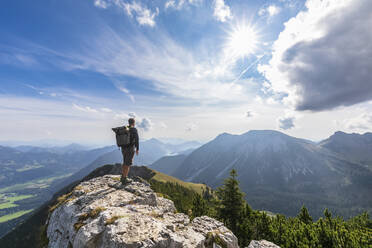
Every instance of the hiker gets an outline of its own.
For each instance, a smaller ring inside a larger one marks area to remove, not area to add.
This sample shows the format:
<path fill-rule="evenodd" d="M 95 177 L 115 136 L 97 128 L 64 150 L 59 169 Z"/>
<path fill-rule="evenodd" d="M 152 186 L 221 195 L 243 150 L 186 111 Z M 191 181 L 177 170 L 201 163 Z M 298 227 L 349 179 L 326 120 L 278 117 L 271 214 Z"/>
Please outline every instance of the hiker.
<path fill-rule="evenodd" d="M 133 162 L 134 154 L 139 155 L 139 138 L 137 130 L 135 127 L 135 118 L 128 118 L 128 124 L 130 125 L 111 129 L 116 133 L 116 138 L 117 144 L 121 149 L 123 157 L 123 161 L 121 181 L 124 184 L 128 182 L 128 179 L 127 179 L 130 167 Z"/>

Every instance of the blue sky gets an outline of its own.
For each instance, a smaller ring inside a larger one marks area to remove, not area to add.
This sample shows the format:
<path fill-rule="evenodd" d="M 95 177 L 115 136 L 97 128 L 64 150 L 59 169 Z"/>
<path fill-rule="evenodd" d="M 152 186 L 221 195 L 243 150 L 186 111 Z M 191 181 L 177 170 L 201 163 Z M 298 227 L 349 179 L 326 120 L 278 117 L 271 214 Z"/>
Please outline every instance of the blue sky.
<path fill-rule="evenodd" d="M 298 137 L 320 140 L 338 130 L 349 132 L 371 132 L 372 120 L 371 112 L 372 88 L 371 78 L 365 73 L 372 69 L 371 54 L 370 15 L 371 3 L 366 0 L 306 0 L 253 0 L 249 1 L 197 0 L 152 1 L 148 0 L 55 0 L 51 1 L 5 1 L 0 10 L 0 140 L 30 140 L 53 139 L 95 144 L 107 144 L 113 141 L 110 127 L 119 125 L 130 116 L 136 116 L 142 138 L 161 137 L 173 137 L 206 141 L 223 132 L 240 133 L 253 129 L 276 129 Z"/>

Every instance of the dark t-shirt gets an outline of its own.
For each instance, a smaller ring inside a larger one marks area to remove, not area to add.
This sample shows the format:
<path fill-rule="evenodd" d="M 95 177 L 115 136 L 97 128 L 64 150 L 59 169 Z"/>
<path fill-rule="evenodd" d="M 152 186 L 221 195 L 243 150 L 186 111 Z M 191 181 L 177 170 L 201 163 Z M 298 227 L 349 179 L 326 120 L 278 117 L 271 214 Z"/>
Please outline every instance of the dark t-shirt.
<path fill-rule="evenodd" d="M 134 146 L 138 151 L 139 149 L 139 138 L 137 129 L 134 127 L 130 127 L 129 131 L 130 133 L 130 144 L 124 147 L 127 147 L 125 148 L 129 147 L 133 147 Z"/>

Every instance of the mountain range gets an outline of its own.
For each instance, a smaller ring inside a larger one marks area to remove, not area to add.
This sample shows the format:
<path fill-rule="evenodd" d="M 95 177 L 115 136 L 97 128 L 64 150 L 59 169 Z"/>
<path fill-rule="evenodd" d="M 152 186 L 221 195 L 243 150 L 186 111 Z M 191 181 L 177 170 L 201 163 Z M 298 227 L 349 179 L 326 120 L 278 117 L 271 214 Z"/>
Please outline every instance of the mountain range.
<path fill-rule="evenodd" d="M 140 149 L 140 156 L 136 157 L 135 164 L 146 164 L 156 170 L 188 182 L 203 183 L 214 188 L 219 187 L 232 169 L 237 170 L 241 188 L 245 193 L 245 198 L 253 208 L 294 216 L 304 203 L 309 210 L 311 215 L 316 218 L 320 216 L 325 208 L 329 208 L 335 214 L 347 217 L 366 211 L 371 212 L 372 208 L 372 161 L 371 152 L 372 136 L 370 132 L 362 135 L 339 132 L 320 142 L 296 138 L 277 131 L 267 130 L 253 130 L 240 135 L 224 133 L 204 145 L 194 142 L 170 144 L 154 139 L 141 142 Z M 2 171 L 0 195 L 0 220 L 10 211 L 35 209 L 50 198 L 51 194 L 84 178 L 94 170 L 100 174 L 113 173 L 105 170 L 105 166 L 99 169 L 102 165 L 122 162 L 121 152 L 114 146 L 90 150 L 75 144 L 65 147 L 44 148 L 27 146 L 13 147 L 0 147 L 0 167 Z M 0 224 L 0 236 L 11 230 L 14 226 L 28 217 L 27 215 Z M 6 197 L 33 195 L 31 199 L 24 199 L 16 202 L 16 206 L 1 208 L 6 203 Z M 120 164 L 117 164 L 115 174 L 119 172 Z"/>
<path fill-rule="evenodd" d="M 324 141 L 320 142 L 320 146 L 324 147 L 342 156 L 346 159 L 365 165 L 372 167 L 372 133 L 359 134 L 355 133 L 350 134 L 339 131 Z"/>
<path fill-rule="evenodd" d="M 183 142 L 165 143 L 154 138 L 140 143 L 140 155 L 135 157 L 134 165 L 147 165 L 156 170 L 189 182 L 204 183 L 214 188 L 219 187 L 232 169 L 237 170 L 241 188 L 245 193 L 246 200 L 255 208 L 294 216 L 303 203 L 314 217 L 319 217 L 325 208 L 331 209 L 334 213 L 347 217 L 357 214 L 364 210 L 371 211 L 372 207 L 372 168 L 372 134 L 350 134 L 339 132 L 320 142 L 316 142 L 292 137 L 277 131 L 267 130 L 253 130 L 240 135 L 224 133 L 219 135 L 211 141 L 203 145 L 198 142 Z M 91 150 L 76 144 L 63 147 L 42 148 L 30 146 L 8 147 L 0 147 L 0 219 L 18 211 L 32 210 L 39 206 L 58 190 L 84 177 L 97 168 L 105 164 L 121 163 L 122 157 L 120 150 L 115 145 Z M 24 219 L 27 215 L 0 224 L 0 236 Z M 17 201 L 15 206 L 1 208 L 2 204 L 8 204 L 7 197 L 26 196 L 30 198 Z"/>
<path fill-rule="evenodd" d="M 150 167 L 178 178 L 182 180 L 199 183 L 204 183 L 214 188 L 220 186 L 225 178 L 228 177 L 231 169 L 237 170 L 241 188 L 245 192 L 247 201 L 255 208 L 290 215 L 296 215 L 299 208 L 304 204 L 308 207 L 312 215 L 316 217 L 320 216 L 325 208 L 329 208 L 337 214 L 348 217 L 364 210 L 372 211 L 372 185 L 371 154 L 372 134 L 348 134 L 341 132 L 337 132 L 327 139 L 318 143 L 289 136 L 281 132 L 269 130 L 253 130 L 240 135 L 224 133 L 185 156 L 172 156 L 164 157 L 154 163 Z"/>

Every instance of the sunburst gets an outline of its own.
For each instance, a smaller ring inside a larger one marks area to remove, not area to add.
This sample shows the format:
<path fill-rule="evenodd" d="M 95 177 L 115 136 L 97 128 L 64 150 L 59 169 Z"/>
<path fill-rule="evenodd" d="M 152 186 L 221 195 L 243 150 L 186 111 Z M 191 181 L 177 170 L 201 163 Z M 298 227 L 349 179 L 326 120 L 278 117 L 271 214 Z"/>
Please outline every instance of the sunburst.
<path fill-rule="evenodd" d="M 243 24 L 238 24 L 231 28 L 231 29 L 228 33 L 228 37 L 227 39 L 225 52 L 226 56 L 234 60 L 241 58 L 247 57 L 253 54 L 257 51 L 259 42 L 259 36 L 258 32 L 253 25 L 242 23 Z"/>

